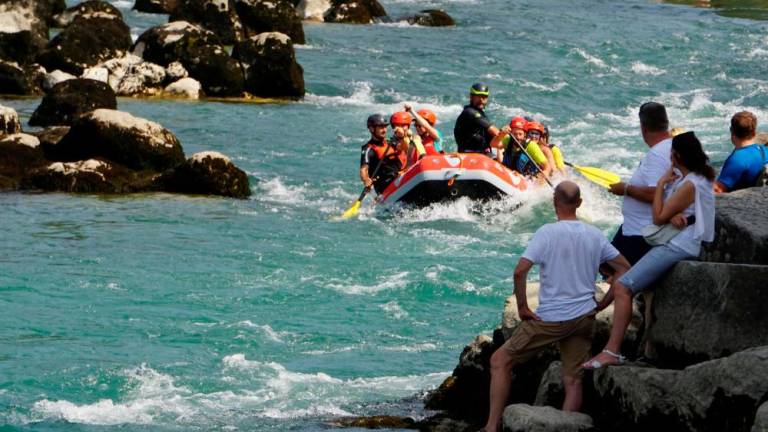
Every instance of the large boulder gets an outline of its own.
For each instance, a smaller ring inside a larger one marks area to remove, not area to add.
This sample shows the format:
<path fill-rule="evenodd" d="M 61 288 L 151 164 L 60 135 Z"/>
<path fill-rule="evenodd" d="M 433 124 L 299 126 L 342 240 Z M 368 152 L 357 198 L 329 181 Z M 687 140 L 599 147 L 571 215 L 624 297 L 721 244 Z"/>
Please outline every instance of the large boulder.
<path fill-rule="evenodd" d="M 135 170 L 145 170 L 164 171 L 175 167 L 184 161 L 183 150 L 178 140 L 169 130 L 154 122 L 134 116 L 128 113 L 106 109 L 98 109 L 78 118 L 73 124 L 70 130 L 57 145 L 57 152 L 62 161 L 74 161 L 101 157 Z"/>
<path fill-rule="evenodd" d="M 416 25 L 432 27 L 454 26 L 455 22 L 452 17 L 442 10 L 436 9 L 421 10 L 418 14 L 406 18 L 407 22 L 413 25 Z"/>
<path fill-rule="evenodd" d="M 108 161 L 95 159 L 82 160 L 84 161 L 66 162 L 55 162 L 36 170 L 22 180 L 23 189 L 37 189 L 47 191 L 57 191 L 79 193 L 123 193 L 136 191 L 137 175 L 130 170 Z"/>
<path fill-rule="evenodd" d="M 21 66 L 14 62 L 8 62 L 0 60 L 0 94 L 19 95 L 31 95 L 41 93 L 40 83 L 45 75 L 45 70 L 37 65 Z"/>
<path fill-rule="evenodd" d="M 286 0 L 235 0 L 235 7 L 238 15 L 241 21 L 245 32 L 245 36 L 250 37 L 267 32 L 279 32 L 288 35 L 294 43 L 301 44 L 305 44 L 305 37 L 301 21 L 293 4 Z"/>
<path fill-rule="evenodd" d="M 98 0 L 88 0 L 71 7 L 54 17 L 57 27 L 67 27 L 78 17 L 111 17 L 123 21 L 122 13 L 114 6 L 104 1 Z"/>
<path fill-rule="evenodd" d="M 19 118 L 17 112 L 13 108 L 2 106 L 0 106 L 0 137 L 7 135 L 21 133 L 21 126 Z"/>
<path fill-rule="evenodd" d="M 85 15 L 76 17 L 69 26 L 52 39 L 38 57 L 38 61 L 49 70 L 58 69 L 79 76 L 87 68 L 116 57 L 122 57 L 131 46 L 132 41 L 129 28 L 122 20 L 109 15 Z"/>
<path fill-rule="evenodd" d="M 164 92 L 167 96 L 189 99 L 199 99 L 202 92 L 202 88 L 199 82 L 192 78 L 187 77 L 174 82 L 165 87 Z"/>
<path fill-rule="evenodd" d="M 330 9 L 331 5 L 330 0 L 301 0 L 296 7 L 297 13 L 301 19 L 309 21 L 323 22 L 325 13 Z"/>
<path fill-rule="evenodd" d="M 47 160 L 52 160 L 54 161 L 58 159 L 58 155 L 56 150 L 58 144 L 61 140 L 68 132 L 70 128 L 69 126 L 52 126 L 36 132 L 31 132 L 31 134 L 38 138 L 42 150 Z"/>
<path fill-rule="evenodd" d="M 40 166 L 46 162 L 39 144 L 39 140 L 34 136 L 22 133 L 15 133 L 17 134 L 6 135 L 0 138 L 0 174 L 5 180 L 1 182 L 0 189 L 14 189 L 18 188 L 20 180 L 30 170 Z"/>
<path fill-rule="evenodd" d="M 194 78 L 200 82 L 206 94 L 212 96 L 240 96 L 243 91 L 244 79 L 242 70 L 239 63 L 229 55 L 213 33 L 184 21 L 177 21 L 149 29 L 138 38 L 133 48 L 133 53 L 149 61 L 165 67 L 176 61 L 180 62 L 188 72 L 190 77 Z"/>
<path fill-rule="evenodd" d="M 585 414 L 576 412 L 566 412 L 547 406 L 532 406 L 525 404 L 514 404 L 506 407 L 503 414 L 503 425 L 504 431 L 511 432 L 580 432 L 593 430 L 594 426 L 591 417 Z"/>
<path fill-rule="evenodd" d="M 594 385 L 601 399 L 602 417 L 598 421 L 605 430 L 639 431 L 656 430 L 719 431 L 749 432 L 758 407 L 768 398 L 768 346 L 743 351 L 726 358 L 701 363 L 682 370 L 668 370 L 628 366 L 620 367 L 609 367 L 594 373 Z"/>
<path fill-rule="evenodd" d="M 182 1 L 180 0 L 136 0 L 133 9 L 138 11 L 147 13 L 168 14 L 172 13 Z"/>
<path fill-rule="evenodd" d="M 252 94 L 263 97 L 287 97 L 298 98 L 304 96 L 305 88 L 302 68 L 296 61 L 295 52 L 290 38 L 282 33 L 262 33 L 236 45 L 232 56 L 240 61 L 244 69 L 245 79 L 245 89 Z"/>
<path fill-rule="evenodd" d="M 235 11 L 234 0 L 186 0 L 179 3 L 177 7 L 170 13 L 169 22 L 178 21 L 186 21 L 200 26 L 216 34 L 221 43 L 229 45 L 243 39 L 243 31 L 242 26 Z"/>
<path fill-rule="evenodd" d="M 99 108 L 116 109 L 117 105 L 116 96 L 113 90 L 105 83 L 89 79 L 70 79 L 55 85 L 43 98 L 41 103 L 33 113 L 28 124 L 35 126 L 70 125 L 81 115 Z"/>
<path fill-rule="evenodd" d="M 48 27 L 47 20 L 52 9 L 50 3 L 44 0 L 5 0 L 0 3 L 0 59 L 7 61 L 23 64 L 31 63 L 39 51 L 44 47 L 48 40 Z"/>
<path fill-rule="evenodd" d="M 669 367 L 682 367 L 705 360 L 724 357 L 750 347 L 768 345 L 768 315 L 765 310 L 768 303 L 768 266 L 683 261 L 676 265 L 657 290 L 654 299 L 654 310 L 655 320 L 649 332 L 649 341 L 657 354 L 659 363 Z"/>
<path fill-rule="evenodd" d="M 755 420 L 752 427 L 751 432 L 768 432 L 768 402 L 764 402 L 759 408 L 755 416 Z"/>
<path fill-rule="evenodd" d="M 381 4 L 376 0 L 331 0 L 331 7 L 325 12 L 324 19 L 325 22 L 357 24 L 369 24 L 374 22 L 377 18 L 381 18 L 387 15 L 385 10 Z"/>
<path fill-rule="evenodd" d="M 166 76 L 165 68 L 150 62 L 142 62 L 133 65 L 128 68 L 122 78 L 117 85 L 116 94 L 123 96 L 152 95 L 161 93 Z"/>
<path fill-rule="evenodd" d="M 232 164 L 229 158 L 218 152 L 201 152 L 193 155 L 171 172 L 164 174 L 160 181 L 162 189 L 169 192 L 176 192 L 194 194 L 219 195 L 240 198 L 247 198 L 251 193 L 247 174 Z"/>
<path fill-rule="evenodd" d="M 715 238 L 712 243 L 703 245 L 700 259 L 704 261 L 768 265 L 768 214 L 765 210 L 768 206 L 768 187 L 746 189 L 716 196 L 716 204 Z"/>

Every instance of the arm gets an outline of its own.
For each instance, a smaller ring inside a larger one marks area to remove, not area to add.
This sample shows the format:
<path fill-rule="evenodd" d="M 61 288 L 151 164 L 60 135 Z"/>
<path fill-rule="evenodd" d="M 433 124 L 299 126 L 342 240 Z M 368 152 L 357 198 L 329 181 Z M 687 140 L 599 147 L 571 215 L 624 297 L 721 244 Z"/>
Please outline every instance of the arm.
<path fill-rule="evenodd" d="M 541 320 L 538 316 L 530 310 L 527 302 L 526 283 L 528 273 L 533 266 L 533 262 L 525 258 L 520 258 L 514 271 L 514 292 L 518 307 L 519 316 L 521 320 Z"/>
<path fill-rule="evenodd" d="M 605 262 L 605 264 L 612 268 L 614 272 L 611 279 L 611 284 L 608 291 L 601 301 L 597 302 L 597 306 L 596 309 L 598 312 L 604 309 L 613 302 L 614 296 L 614 285 L 619 278 L 632 267 L 623 255 L 620 254 L 612 259 Z"/>
<path fill-rule="evenodd" d="M 361 165 L 359 174 L 365 188 L 370 188 L 373 184 L 373 182 L 368 175 L 368 165 Z"/>
<path fill-rule="evenodd" d="M 404 107 L 406 112 L 408 112 L 413 116 L 415 121 L 418 126 L 424 127 L 427 132 L 435 140 L 441 139 L 440 138 L 439 134 L 435 128 L 415 111 L 414 112 L 412 108 L 409 104 L 405 104 Z"/>
<path fill-rule="evenodd" d="M 525 149 L 532 159 L 534 163 L 538 165 L 545 176 L 547 177 L 552 173 L 552 169 L 547 160 L 547 158 L 541 148 L 537 143 L 533 141 L 529 141 Z"/>
<path fill-rule="evenodd" d="M 555 159 L 552 150 L 548 147 L 544 146 L 540 146 L 541 150 L 544 154 L 547 160 L 547 164 L 548 166 L 549 172 L 545 171 L 546 176 L 550 176 L 556 167 Z"/>
<path fill-rule="evenodd" d="M 695 186 L 690 182 L 686 182 L 664 203 L 663 196 L 664 186 L 674 178 L 674 173 L 671 168 L 665 175 L 660 178 L 657 185 L 652 207 L 653 223 L 657 225 L 661 225 L 669 222 L 672 217 L 683 211 L 695 201 Z"/>
<path fill-rule="evenodd" d="M 726 193 L 730 191 L 730 188 L 718 180 L 714 182 L 714 186 L 713 188 L 715 193 Z"/>
<path fill-rule="evenodd" d="M 499 132 L 492 140 L 490 145 L 494 148 L 498 148 L 501 149 L 505 148 L 509 141 L 509 139 L 504 140 L 509 136 L 510 130 L 509 126 L 504 126 Z"/>
<path fill-rule="evenodd" d="M 654 198 L 656 187 L 650 187 L 634 185 L 631 185 L 626 182 L 621 182 L 610 185 L 609 191 L 615 195 L 624 196 L 626 188 L 626 195 L 643 202 L 652 203 Z"/>

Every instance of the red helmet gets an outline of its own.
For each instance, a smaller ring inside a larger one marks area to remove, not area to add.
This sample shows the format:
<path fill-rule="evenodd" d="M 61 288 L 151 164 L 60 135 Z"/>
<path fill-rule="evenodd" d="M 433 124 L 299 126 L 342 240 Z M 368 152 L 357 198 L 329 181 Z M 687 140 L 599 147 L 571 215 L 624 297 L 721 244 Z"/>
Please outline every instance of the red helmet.
<path fill-rule="evenodd" d="M 542 135 L 544 132 L 544 125 L 540 123 L 535 121 L 530 121 L 532 122 L 527 122 L 525 126 L 525 131 L 527 132 L 533 130 L 540 132 Z"/>
<path fill-rule="evenodd" d="M 517 117 L 513 117 L 510 121 L 509 126 L 513 129 L 521 129 L 525 130 L 526 128 L 526 124 L 527 122 L 524 117 L 518 116 Z"/>
<path fill-rule="evenodd" d="M 416 112 L 423 118 L 431 125 L 435 125 L 437 118 L 434 112 L 428 109 L 422 109 Z"/>
<path fill-rule="evenodd" d="M 408 126 L 412 123 L 412 118 L 410 114 L 404 111 L 400 111 L 402 112 L 397 112 L 393 114 L 390 118 L 390 125 L 394 127 L 395 126 Z"/>

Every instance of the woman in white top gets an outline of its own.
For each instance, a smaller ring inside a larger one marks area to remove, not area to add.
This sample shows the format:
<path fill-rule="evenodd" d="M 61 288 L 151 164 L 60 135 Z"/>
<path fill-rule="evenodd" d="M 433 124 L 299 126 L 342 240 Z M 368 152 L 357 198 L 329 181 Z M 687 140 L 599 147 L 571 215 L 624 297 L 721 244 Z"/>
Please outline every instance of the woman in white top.
<path fill-rule="evenodd" d="M 673 137 L 671 155 L 672 167 L 658 181 L 652 206 L 653 212 L 653 224 L 660 225 L 669 223 L 682 230 L 665 244 L 654 247 L 627 272 L 622 275 L 615 282 L 604 299 L 598 305 L 598 310 L 604 309 L 615 298 L 613 325 L 610 337 L 603 351 L 591 360 L 583 364 L 584 369 L 598 369 L 604 366 L 623 362 L 624 358 L 619 352 L 631 315 L 632 296 L 641 292 L 663 275 L 680 260 L 698 258 L 702 242 L 711 242 L 714 238 L 714 194 L 712 189 L 715 176 L 714 170 L 708 163 L 708 159 L 698 139 L 692 131 Z M 695 222 L 689 226 L 687 222 L 689 216 L 695 216 Z M 671 186 L 665 202 L 665 188 Z M 674 169 L 680 172 L 680 177 L 675 173 Z"/>

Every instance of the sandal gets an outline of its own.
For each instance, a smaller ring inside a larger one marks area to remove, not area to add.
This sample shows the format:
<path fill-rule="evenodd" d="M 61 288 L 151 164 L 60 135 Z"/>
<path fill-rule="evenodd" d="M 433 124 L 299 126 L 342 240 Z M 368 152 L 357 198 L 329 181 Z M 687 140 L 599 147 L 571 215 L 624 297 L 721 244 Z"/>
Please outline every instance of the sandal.
<path fill-rule="evenodd" d="M 623 355 L 615 353 L 609 350 L 605 349 L 602 352 L 616 359 L 616 362 L 612 362 L 606 364 L 599 361 L 594 358 L 583 364 L 582 363 L 582 368 L 586 370 L 595 370 L 600 369 L 607 366 L 617 364 L 621 364 L 625 363 L 626 359 Z"/>

